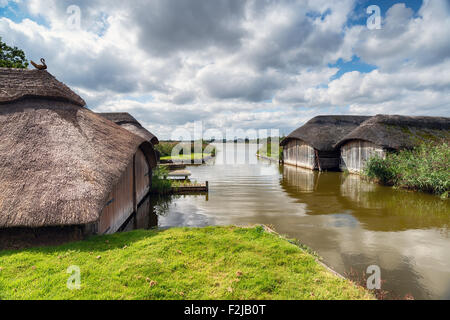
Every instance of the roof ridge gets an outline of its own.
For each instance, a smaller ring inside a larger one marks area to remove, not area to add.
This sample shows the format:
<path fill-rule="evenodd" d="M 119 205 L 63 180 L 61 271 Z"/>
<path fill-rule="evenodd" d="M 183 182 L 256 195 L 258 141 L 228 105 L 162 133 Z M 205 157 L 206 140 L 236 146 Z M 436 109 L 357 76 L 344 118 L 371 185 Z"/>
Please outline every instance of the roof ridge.
<path fill-rule="evenodd" d="M 45 70 L 16 69 L 12 68 L 0 68 L 0 104 L 5 104 L 29 98 L 41 98 L 53 100 L 62 100 L 70 102 L 80 106 L 84 106 L 86 105 L 85 101 L 65 84 L 57 79 L 52 74 Z"/>

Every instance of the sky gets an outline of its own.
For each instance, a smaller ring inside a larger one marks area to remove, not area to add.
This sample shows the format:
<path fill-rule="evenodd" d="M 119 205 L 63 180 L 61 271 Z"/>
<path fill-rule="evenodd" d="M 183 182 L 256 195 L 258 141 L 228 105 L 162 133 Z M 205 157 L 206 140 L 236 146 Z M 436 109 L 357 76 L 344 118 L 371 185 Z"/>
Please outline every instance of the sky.
<path fill-rule="evenodd" d="M 276 129 L 286 135 L 316 115 L 335 114 L 354 114 L 363 115 L 388 114 L 450 116 L 450 0 L 384 1 L 341 0 L 335 1 L 313 0 L 77 0 L 0 0 L 0 35 L 5 43 L 22 48 L 29 59 L 37 61 L 44 56 L 49 67 L 48 71 L 83 97 L 89 108 L 97 112 L 129 112 L 161 139 L 170 139 L 178 128 L 192 130 L 195 122 L 202 121 L 203 129 L 232 130 Z M 378 29 L 369 23 L 376 12 L 367 10 L 370 5 L 377 5 L 380 10 L 380 24 Z"/>

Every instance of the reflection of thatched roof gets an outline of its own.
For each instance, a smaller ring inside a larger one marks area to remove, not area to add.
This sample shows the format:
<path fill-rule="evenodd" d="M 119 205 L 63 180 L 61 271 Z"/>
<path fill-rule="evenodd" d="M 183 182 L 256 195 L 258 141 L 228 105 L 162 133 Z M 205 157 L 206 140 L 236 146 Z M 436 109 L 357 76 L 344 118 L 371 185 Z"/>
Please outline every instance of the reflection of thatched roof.
<path fill-rule="evenodd" d="M 364 123 L 342 139 L 336 146 L 340 146 L 351 140 L 362 140 L 370 142 L 388 149 L 410 148 L 423 141 L 438 140 L 450 140 L 450 118 L 440 117 L 417 117 L 393 115 L 377 115 L 364 122 Z"/>
<path fill-rule="evenodd" d="M 50 74 L 46 71 L 21 69 L 14 69 L 0 68 L 0 104 L 8 103 L 22 99 L 27 98 L 39 97 L 62 101 L 67 101 L 83 107 L 85 104 L 84 100 L 65 85 L 57 80 Z"/>
<path fill-rule="evenodd" d="M 369 118 L 364 116 L 318 116 L 309 121 L 303 126 L 294 131 L 281 142 L 281 145 L 286 145 L 289 140 L 294 139 L 299 139 L 312 146 L 319 151 L 330 151 L 334 150 L 334 146 L 337 142 L 356 128 L 363 122 Z"/>
<path fill-rule="evenodd" d="M 138 149 L 143 150 L 151 164 L 155 164 L 153 148 L 150 143 L 81 106 L 75 98 L 65 99 L 52 95 L 50 99 L 45 92 L 39 97 L 39 91 L 31 98 L 24 96 L 20 99 L 0 106 L 0 228 L 56 226 L 85 224 L 97 221 L 112 189 L 116 185 Z M 46 72 L 40 71 L 41 78 L 34 72 L 25 71 L 23 75 L 30 75 L 32 81 L 24 77 L 25 84 L 33 82 L 36 87 L 46 88 L 48 80 L 58 83 Z M 5 102 L 18 91 L 15 87 L 7 88 L 2 79 L 1 86 L 0 99 Z M 4 79 L 9 72 L 0 68 L 0 78 Z M 63 94 L 72 96 L 68 91 Z"/>
<path fill-rule="evenodd" d="M 158 138 L 142 126 L 133 116 L 128 113 L 98 113 L 102 116 L 111 121 L 112 121 L 126 129 L 143 138 L 155 145 L 159 144 Z"/>

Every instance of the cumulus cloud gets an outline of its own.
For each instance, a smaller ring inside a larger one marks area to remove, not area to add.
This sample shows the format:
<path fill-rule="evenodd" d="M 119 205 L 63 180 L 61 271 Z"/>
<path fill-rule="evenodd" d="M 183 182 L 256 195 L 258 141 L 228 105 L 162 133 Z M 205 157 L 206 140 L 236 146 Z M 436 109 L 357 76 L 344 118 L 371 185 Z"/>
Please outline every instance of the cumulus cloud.
<path fill-rule="evenodd" d="M 404 66 L 422 66 L 426 67 L 441 63 L 450 58 L 450 7 L 447 1 L 443 0 L 433 1 L 425 0 L 423 5 L 415 18 L 413 11 L 402 3 L 395 4 L 387 11 L 386 18 L 383 25 L 383 29 L 374 32 L 365 28 L 360 28 L 359 38 L 356 42 L 355 53 L 359 55 L 365 61 L 378 66 L 387 70 L 394 69 Z"/>
<path fill-rule="evenodd" d="M 81 8 L 81 22 L 79 30 L 67 26 L 68 6 L 74 4 L 73 0 L 13 0 L 27 18 L 18 21 L 0 16 L 0 34 L 6 42 L 24 49 L 28 57 L 34 60 L 45 57 L 53 74 L 79 92 L 95 111 L 126 111 L 132 113 L 161 138 L 168 138 L 177 127 L 190 128 L 195 121 L 204 121 L 205 127 L 278 128 L 285 134 L 316 114 L 345 113 L 371 114 L 390 113 L 436 115 L 449 115 L 450 93 L 450 9 L 446 0 L 425 0 L 419 11 L 415 12 L 402 2 L 391 6 L 385 13 L 381 30 L 369 30 L 365 25 L 348 23 L 354 16 L 355 0 L 333 2 L 322 0 L 219 0 L 215 1 L 191 0 L 136 0 L 129 2 L 114 0 L 80 0 L 75 3 Z M 355 57 L 377 68 L 369 72 L 355 68 L 336 78 L 341 62 L 351 61 Z M 0 0 L 0 7 L 8 5 L 8 1 Z"/>

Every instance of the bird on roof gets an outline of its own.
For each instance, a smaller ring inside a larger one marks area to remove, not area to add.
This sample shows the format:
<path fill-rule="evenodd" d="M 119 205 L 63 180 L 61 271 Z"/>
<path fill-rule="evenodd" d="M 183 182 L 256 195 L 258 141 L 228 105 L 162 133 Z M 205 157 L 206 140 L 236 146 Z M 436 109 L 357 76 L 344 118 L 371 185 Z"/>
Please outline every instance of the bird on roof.
<path fill-rule="evenodd" d="M 42 64 L 42 65 L 37 64 L 31 60 L 30 63 L 31 61 L 31 63 L 36 69 L 41 70 L 46 70 L 47 68 L 47 64 L 46 66 L 45 60 L 46 59 L 42 58 L 40 60 Z"/>

